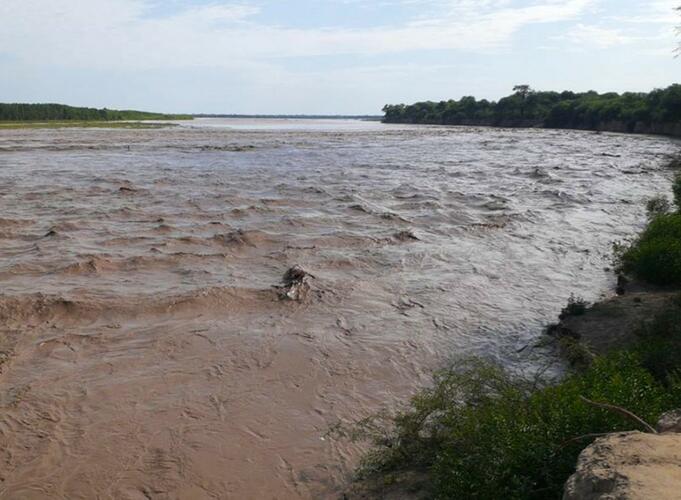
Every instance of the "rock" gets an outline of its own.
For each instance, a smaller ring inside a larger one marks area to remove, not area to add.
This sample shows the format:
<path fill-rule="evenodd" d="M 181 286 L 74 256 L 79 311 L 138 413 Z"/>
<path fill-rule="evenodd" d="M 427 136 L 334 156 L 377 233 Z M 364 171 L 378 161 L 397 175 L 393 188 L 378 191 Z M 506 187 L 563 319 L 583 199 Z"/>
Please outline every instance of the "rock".
<path fill-rule="evenodd" d="M 580 454 L 576 471 L 565 484 L 563 500 L 612 500 L 616 499 L 639 500 L 681 500 L 681 434 L 649 434 L 638 432 L 616 433 L 598 439 Z"/>
<path fill-rule="evenodd" d="M 681 409 L 677 409 L 666 413 L 661 416 L 656 426 L 657 432 L 662 433 L 681 433 Z"/>

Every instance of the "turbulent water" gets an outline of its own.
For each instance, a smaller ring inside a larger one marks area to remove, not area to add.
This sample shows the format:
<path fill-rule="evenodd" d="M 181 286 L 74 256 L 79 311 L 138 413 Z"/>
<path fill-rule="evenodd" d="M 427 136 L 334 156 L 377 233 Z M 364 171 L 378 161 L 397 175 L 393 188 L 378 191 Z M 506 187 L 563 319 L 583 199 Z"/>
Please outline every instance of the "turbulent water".
<path fill-rule="evenodd" d="M 317 498 L 337 495 L 360 454 L 359 446 L 327 434 L 328 428 L 395 405 L 425 383 L 432 368 L 461 356 L 482 355 L 516 366 L 537 366 L 547 355 L 532 347 L 572 293 L 593 299 L 611 288 L 613 277 L 607 270 L 611 242 L 633 235 L 645 220 L 644 199 L 668 189 L 667 156 L 679 146 L 666 138 L 563 131 L 391 126 L 358 122 L 223 121 L 206 119 L 168 130 L 40 130 L 0 131 L 0 498 L 200 499 L 205 498 Z M 281 300 L 276 289 L 288 267 L 298 264 L 313 275 L 311 292 L 303 303 Z"/>

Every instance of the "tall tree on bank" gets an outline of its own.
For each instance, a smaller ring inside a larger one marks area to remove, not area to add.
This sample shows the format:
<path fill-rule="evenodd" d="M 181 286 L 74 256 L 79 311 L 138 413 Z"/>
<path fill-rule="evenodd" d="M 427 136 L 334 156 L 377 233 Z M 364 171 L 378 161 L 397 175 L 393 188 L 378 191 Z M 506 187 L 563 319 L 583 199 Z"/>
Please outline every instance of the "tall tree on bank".
<path fill-rule="evenodd" d="M 517 96 L 521 97 L 521 118 L 524 119 L 525 117 L 525 112 L 527 100 L 529 96 L 533 91 L 529 85 L 524 84 L 514 86 L 513 90 Z"/>

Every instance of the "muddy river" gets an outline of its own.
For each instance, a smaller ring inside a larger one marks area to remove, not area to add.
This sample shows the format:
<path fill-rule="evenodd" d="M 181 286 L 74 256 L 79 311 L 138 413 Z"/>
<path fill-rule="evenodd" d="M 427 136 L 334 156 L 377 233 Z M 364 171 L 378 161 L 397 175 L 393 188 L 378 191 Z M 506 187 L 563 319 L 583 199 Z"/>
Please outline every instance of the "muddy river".
<path fill-rule="evenodd" d="M 572 293 L 593 300 L 612 289 L 610 245 L 635 233 L 645 221 L 644 200 L 670 188 L 665 163 L 678 144 L 667 138 L 568 131 L 392 126 L 369 122 L 201 119 L 175 128 L 151 130 L 0 130 L 0 499 L 197 499 L 336 498 L 361 454 L 361 446 L 326 434 L 329 428 L 399 404 L 428 380 L 433 367 L 477 354 L 516 367 L 540 366 L 548 354 L 532 347 Z M 308 296 L 302 301 L 282 300 L 276 287 L 294 264 L 312 273 Z"/>

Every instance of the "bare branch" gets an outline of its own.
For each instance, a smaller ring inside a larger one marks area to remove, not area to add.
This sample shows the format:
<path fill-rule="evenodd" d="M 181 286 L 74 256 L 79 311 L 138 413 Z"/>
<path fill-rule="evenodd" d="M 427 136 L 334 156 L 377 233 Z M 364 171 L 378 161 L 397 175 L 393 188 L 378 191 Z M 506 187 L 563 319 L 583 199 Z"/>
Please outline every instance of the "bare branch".
<path fill-rule="evenodd" d="M 620 414 L 626 417 L 640 425 L 644 427 L 648 433 L 657 434 L 657 431 L 649 424 L 639 417 L 633 413 L 621 407 L 606 403 L 595 402 L 588 399 L 582 396 L 579 398 L 588 404 L 593 406 Z"/>
<path fill-rule="evenodd" d="M 563 442 L 558 449 L 561 450 L 571 443 L 587 439 L 593 439 L 610 435 L 612 433 L 591 433 L 572 438 Z"/>

